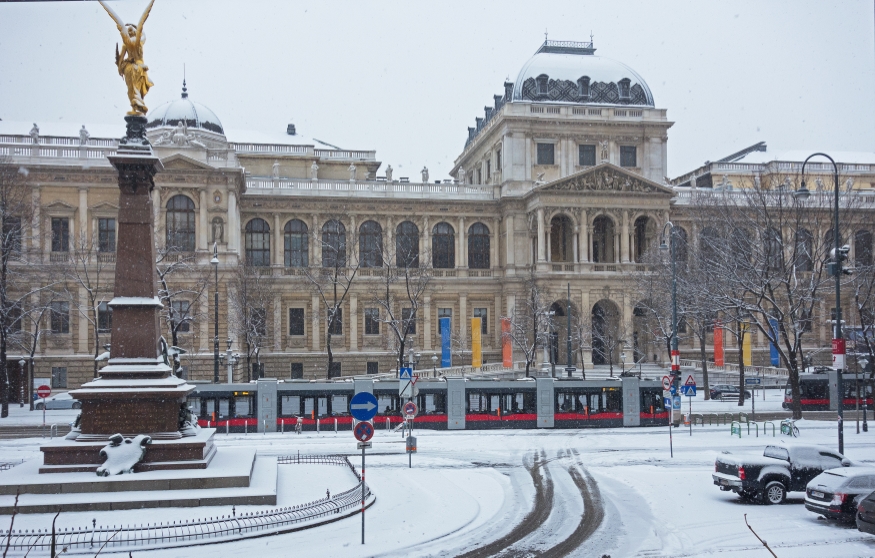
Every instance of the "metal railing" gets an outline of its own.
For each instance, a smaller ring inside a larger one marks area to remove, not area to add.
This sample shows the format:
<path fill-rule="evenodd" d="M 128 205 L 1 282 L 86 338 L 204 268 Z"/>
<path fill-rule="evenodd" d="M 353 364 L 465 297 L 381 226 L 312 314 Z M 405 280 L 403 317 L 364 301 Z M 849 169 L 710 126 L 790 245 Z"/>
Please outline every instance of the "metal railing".
<path fill-rule="evenodd" d="M 68 553 L 95 552 L 102 547 L 109 549 L 117 549 L 122 547 L 157 548 L 193 545 L 205 540 L 218 542 L 285 532 L 293 529 L 295 524 L 340 514 L 346 511 L 360 508 L 362 496 L 362 481 L 356 486 L 327 498 L 295 506 L 279 508 L 266 511 L 237 514 L 234 507 L 231 515 L 193 520 L 185 520 L 154 524 L 98 526 L 94 523 L 89 527 L 59 529 L 55 535 L 56 548 L 66 548 Z M 0 546 L 9 543 L 9 548 L 15 551 L 44 552 L 52 547 L 52 535 L 50 529 L 0 531 Z M 310 463 L 348 466 L 356 476 L 361 477 L 346 456 L 318 455 L 279 456 L 277 464 Z M 365 484 L 365 498 L 371 499 L 371 489 Z"/>

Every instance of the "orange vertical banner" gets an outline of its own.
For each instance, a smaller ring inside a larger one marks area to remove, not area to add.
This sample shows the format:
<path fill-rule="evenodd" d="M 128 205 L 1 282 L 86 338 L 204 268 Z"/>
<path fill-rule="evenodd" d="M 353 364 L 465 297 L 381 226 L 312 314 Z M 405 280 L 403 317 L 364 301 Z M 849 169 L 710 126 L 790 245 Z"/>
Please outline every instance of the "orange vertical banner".
<path fill-rule="evenodd" d="M 513 368 L 511 339 L 511 327 L 510 318 L 504 316 L 501 320 L 501 340 L 503 363 L 504 368 Z"/>
<path fill-rule="evenodd" d="M 471 328 L 472 350 L 472 368 L 478 368 L 482 367 L 482 357 L 481 318 L 477 317 L 478 318 L 471 318 Z"/>
<path fill-rule="evenodd" d="M 715 323 L 713 331 L 714 353 L 714 358 L 715 366 L 720 367 L 724 366 L 723 334 L 722 326 L 719 321 Z"/>

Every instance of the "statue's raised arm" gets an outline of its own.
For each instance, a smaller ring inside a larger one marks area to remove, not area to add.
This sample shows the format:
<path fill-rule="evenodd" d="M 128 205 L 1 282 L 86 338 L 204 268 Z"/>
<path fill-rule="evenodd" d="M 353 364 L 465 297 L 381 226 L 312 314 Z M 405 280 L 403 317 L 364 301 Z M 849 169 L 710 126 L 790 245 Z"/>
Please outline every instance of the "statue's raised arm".
<path fill-rule="evenodd" d="M 153 84 L 148 77 L 148 68 L 143 60 L 143 45 L 145 38 L 143 31 L 143 26 L 151 11 L 155 0 L 150 0 L 137 25 L 125 24 L 115 11 L 106 4 L 103 0 L 99 0 L 100 3 L 115 22 L 120 32 L 124 46 L 121 50 L 116 52 L 116 64 L 120 73 L 126 82 L 128 95 L 132 110 L 128 112 L 129 115 L 144 116 L 148 111 L 143 99 Z"/>

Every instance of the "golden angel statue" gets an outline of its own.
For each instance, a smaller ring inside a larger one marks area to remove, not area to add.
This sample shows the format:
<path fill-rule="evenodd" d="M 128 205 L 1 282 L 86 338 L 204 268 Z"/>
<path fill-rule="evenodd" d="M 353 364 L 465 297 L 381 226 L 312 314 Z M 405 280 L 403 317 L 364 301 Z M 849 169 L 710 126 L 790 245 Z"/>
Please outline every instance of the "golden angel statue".
<path fill-rule="evenodd" d="M 122 38 L 123 47 L 120 53 L 117 44 L 115 58 L 119 74 L 124 78 L 127 86 L 127 91 L 132 110 L 126 114 L 131 115 L 144 116 L 148 111 L 143 99 L 153 84 L 148 77 L 148 69 L 143 60 L 143 46 L 146 41 L 143 26 L 151 11 L 155 0 L 150 0 L 137 25 L 123 23 L 122 19 L 104 1 L 100 0 L 100 3 L 115 22 Z"/>

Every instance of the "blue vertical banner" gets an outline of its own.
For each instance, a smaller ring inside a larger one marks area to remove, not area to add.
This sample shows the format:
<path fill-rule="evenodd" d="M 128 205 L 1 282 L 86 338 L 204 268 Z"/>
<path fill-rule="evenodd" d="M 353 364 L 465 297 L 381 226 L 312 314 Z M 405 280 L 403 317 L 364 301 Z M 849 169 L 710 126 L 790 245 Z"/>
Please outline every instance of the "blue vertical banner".
<path fill-rule="evenodd" d="M 452 366 L 451 347 L 450 343 L 451 323 L 451 318 L 447 317 L 439 318 L 439 324 L 441 339 L 441 349 L 442 347 L 441 364 L 442 367 L 448 367 Z"/>
<path fill-rule="evenodd" d="M 772 366 L 777 367 L 780 363 L 778 351 L 776 345 L 778 338 L 778 323 L 776 319 L 770 317 L 769 322 L 771 332 L 770 336 L 774 341 L 770 340 L 769 346 L 770 348 L 770 358 Z"/>

